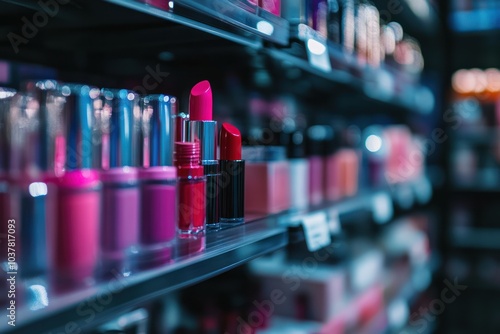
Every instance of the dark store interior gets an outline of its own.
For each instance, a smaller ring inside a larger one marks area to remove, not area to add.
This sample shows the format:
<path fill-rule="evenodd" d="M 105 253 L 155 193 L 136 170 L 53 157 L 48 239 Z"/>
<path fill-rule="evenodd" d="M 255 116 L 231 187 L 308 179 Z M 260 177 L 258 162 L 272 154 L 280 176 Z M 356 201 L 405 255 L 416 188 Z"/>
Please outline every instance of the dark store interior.
<path fill-rule="evenodd" d="M 500 188 L 500 0 L 0 0 L 0 334 L 333 334 L 500 333 Z"/>

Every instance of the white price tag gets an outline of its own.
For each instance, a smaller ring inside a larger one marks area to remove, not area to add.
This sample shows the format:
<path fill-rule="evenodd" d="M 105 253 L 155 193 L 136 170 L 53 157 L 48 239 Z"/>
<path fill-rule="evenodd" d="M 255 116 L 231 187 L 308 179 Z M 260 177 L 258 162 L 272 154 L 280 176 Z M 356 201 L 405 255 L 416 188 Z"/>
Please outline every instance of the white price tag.
<path fill-rule="evenodd" d="M 375 222 L 379 224 L 383 224 L 388 222 L 392 219 L 394 210 L 392 201 L 391 197 L 388 193 L 384 192 L 379 192 L 373 196 L 372 202 L 373 214 L 373 218 Z"/>
<path fill-rule="evenodd" d="M 340 234 L 341 230 L 341 226 L 340 221 L 339 214 L 337 209 L 331 209 L 329 212 L 328 222 L 330 234 Z"/>
<path fill-rule="evenodd" d="M 331 67 L 330 59 L 328 49 L 326 43 L 318 40 L 311 38 L 307 40 L 307 44 L 306 46 L 309 62 L 312 66 L 318 69 L 322 70 L 326 72 L 330 72 L 332 68 Z"/>
<path fill-rule="evenodd" d="M 309 251 L 313 252 L 318 250 L 331 244 L 331 240 L 329 226 L 327 221 L 327 217 L 325 212 L 320 212 L 308 215 L 303 218 L 303 224 L 306 241 Z"/>

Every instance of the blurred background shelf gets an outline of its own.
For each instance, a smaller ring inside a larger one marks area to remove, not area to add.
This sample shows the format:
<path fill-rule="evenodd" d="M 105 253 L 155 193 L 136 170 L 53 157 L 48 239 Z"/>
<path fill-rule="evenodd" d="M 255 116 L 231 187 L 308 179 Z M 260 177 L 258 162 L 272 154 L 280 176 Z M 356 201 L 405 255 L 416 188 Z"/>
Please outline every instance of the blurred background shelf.
<path fill-rule="evenodd" d="M 243 0 L 237 5 L 228 0 L 209 1 L 180 0 L 163 2 L 167 7 L 163 9 L 132 0 L 103 0 L 73 1 L 59 7 L 57 15 L 49 18 L 48 23 L 31 38 L 15 47 L 11 43 L 12 34 L 23 37 L 21 17 L 31 18 L 40 8 L 28 0 L 0 0 L 0 17 L 5 24 L 0 28 L 0 57 L 55 67 L 69 73 L 77 73 L 109 75 L 115 78 L 143 77 L 147 66 L 155 67 L 160 64 L 169 70 L 169 75 L 176 80 L 191 72 L 207 72 L 209 68 L 235 67 L 250 73 L 263 66 L 265 71 L 283 73 L 283 69 L 299 70 L 302 74 L 293 72 L 297 80 L 291 80 L 285 76 L 271 76 L 284 81 L 279 85 L 272 85 L 294 93 L 294 86 L 304 88 L 297 83 L 312 85 L 316 91 L 324 91 L 325 98 L 334 95 L 337 99 L 335 103 L 342 104 L 344 92 L 354 93 L 361 99 L 350 99 L 344 103 L 356 103 L 349 109 L 378 107 L 372 103 L 377 102 L 380 109 L 391 109 L 413 111 L 425 114 L 434 109 L 434 97 L 430 89 L 418 83 L 396 83 L 401 73 L 386 66 L 376 69 L 358 66 L 354 55 L 346 55 L 338 46 L 332 45 L 307 26 L 290 27 L 287 21 Z M 308 59 L 307 52 L 309 40 L 319 41 L 316 46 L 324 46 L 326 67 Z M 294 41 L 300 39 L 304 44 L 297 49 Z M 95 81 L 96 85 L 111 85 Z"/>

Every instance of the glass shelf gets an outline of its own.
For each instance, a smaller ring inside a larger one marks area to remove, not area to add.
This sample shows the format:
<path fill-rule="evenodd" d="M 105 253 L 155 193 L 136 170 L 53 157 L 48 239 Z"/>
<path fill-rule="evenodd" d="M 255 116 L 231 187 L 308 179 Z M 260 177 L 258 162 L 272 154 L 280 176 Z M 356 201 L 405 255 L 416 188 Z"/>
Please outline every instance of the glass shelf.
<path fill-rule="evenodd" d="M 174 262 L 158 268 L 132 274 L 126 277 L 116 276 L 109 281 L 103 282 L 87 289 L 70 293 L 57 297 L 48 296 L 48 306 L 35 311 L 18 306 L 16 327 L 7 326 L 7 322 L 0 322 L 0 333 L 41 333 L 59 330 L 64 330 L 65 326 L 76 326 L 83 329 L 107 320 L 118 312 L 127 311 L 138 305 L 170 292 L 195 284 L 245 263 L 257 257 L 273 252 L 286 246 L 289 242 L 288 227 L 298 225 L 306 215 L 325 212 L 328 217 L 331 235 L 338 233 L 346 222 L 343 218 L 359 211 L 372 212 L 376 219 L 378 211 L 388 210 L 387 206 L 397 201 L 397 193 L 392 187 L 384 190 L 366 191 L 356 196 L 334 203 L 326 203 L 320 206 L 300 211 L 290 211 L 266 217 L 247 217 L 246 224 L 217 231 L 209 231 L 203 240 L 178 240 L 177 255 Z M 415 191 L 415 197 L 420 188 L 414 186 L 420 184 L 422 180 L 416 180 L 406 185 Z M 379 225 L 388 222 L 392 217 L 392 210 L 390 215 L 378 213 L 378 217 L 386 217 L 381 221 L 376 221 Z M 193 248 L 198 250 L 204 241 L 205 249 L 200 252 L 192 252 Z M 334 217 L 338 225 L 334 230 L 331 226 Z M 385 203 L 380 202 L 381 196 L 390 201 Z M 90 314 L 95 314 L 91 319 Z"/>

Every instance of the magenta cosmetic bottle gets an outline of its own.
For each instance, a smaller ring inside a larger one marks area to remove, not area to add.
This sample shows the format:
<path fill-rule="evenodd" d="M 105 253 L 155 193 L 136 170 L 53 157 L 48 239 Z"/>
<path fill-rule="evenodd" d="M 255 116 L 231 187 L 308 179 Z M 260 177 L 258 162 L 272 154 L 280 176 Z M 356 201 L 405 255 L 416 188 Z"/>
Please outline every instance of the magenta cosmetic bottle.
<path fill-rule="evenodd" d="M 289 163 L 286 159 L 286 148 L 278 146 L 258 146 L 254 147 L 243 147 L 243 158 L 246 162 L 245 169 L 244 200 L 245 212 L 249 213 L 264 214 L 278 213 L 290 209 L 290 168 Z"/>
<path fill-rule="evenodd" d="M 309 161 L 306 156 L 305 136 L 303 131 L 297 130 L 289 135 L 288 150 L 288 154 L 290 174 L 290 202 L 291 208 L 297 210 L 307 208 L 309 205 Z"/>
<path fill-rule="evenodd" d="M 101 209 L 102 204 L 100 174 L 95 161 L 95 155 L 96 144 L 94 140 L 94 133 L 96 129 L 95 106 L 100 93 L 99 89 L 85 85 L 65 84 L 59 86 L 57 90 L 47 94 L 46 108 L 51 115 L 52 131 L 56 131 L 53 149 L 55 176 L 52 183 L 56 186 L 57 198 L 57 206 L 54 219 L 49 226 L 49 235 L 48 242 L 53 248 L 51 252 L 51 274 L 57 291 L 63 291 L 87 285 L 93 282 L 98 262 L 100 231 Z"/>
<path fill-rule="evenodd" d="M 324 177 L 325 173 L 324 170 L 325 166 L 324 161 L 324 157 L 327 153 L 326 149 L 329 142 L 333 136 L 333 130 L 330 126 L 320 125 L 315 125 L 307 129 L 307 151 L 309 162 L 309 192 L 310 204 L 314 206 L 321 204 L 324 200 Z"/>
<path fill-rule="evenodd" d="M 177 171 L 173 164 L 173 142 L 175 135 L 175 113 L 177 105 L 175 97 L 164 95 L 151 95 L 143 98 L 141 102 L 142 122 L 141 142 L 142 146 L 141 162 L 142 166 L 139 170 L 140 203 L 139 218 L 139 239 L 137 244 L 131 248 L 130 257 L 130 270 L 138 270 L 150 268 L 168 263 L 172 261 L 174 254 L 176 231 L 176 195 Z"/>
<path fill-rule="evenodd" d="M 103 200 L 101 234 L 102 266 L 102 275 L 107 276 L 112 276 L 125 271 L 125 256 L 127 250 L 138 242 L 139 230 L 139 204 L 138 169 L 140 149 L 140 126 L 141 114 L 138 95 L 132 91 L 103 89 L 101 92 L 99 116 L 102 136 L 100 145 L 102 154 L 101 159 L 101 180 L 103 184 Z"/>

